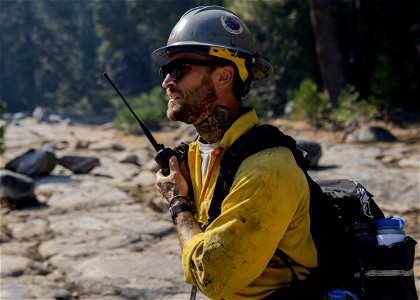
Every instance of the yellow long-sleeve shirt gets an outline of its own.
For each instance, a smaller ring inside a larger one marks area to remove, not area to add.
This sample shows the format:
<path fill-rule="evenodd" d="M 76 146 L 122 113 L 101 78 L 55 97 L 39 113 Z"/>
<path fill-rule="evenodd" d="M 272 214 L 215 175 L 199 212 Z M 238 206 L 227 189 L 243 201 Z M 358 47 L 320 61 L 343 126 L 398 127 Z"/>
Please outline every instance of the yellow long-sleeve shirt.
<path fill-rule="evenodd" d="M 316 250 L 310 234 L 309 203 L 309 188 L 304 174 L 297 165 L 291 152 L 285 146 L 263 150 L 245 160 L 237 171 L 230 193 L 223 201 L 220 216 L 203 232 L 192 237 L 183 247 L 182 262 L 186 282 L 198 286 L 200 291 L 212 299 L 260 299 L 268 295 L 278 288 L 289 284 L 291 280 L 291 270 L 278 258 L 273 256 L 277 247 L 283 251 L 294 261 L 302 266 L 312 268 L 316 266 Z M 201 158 L 197 143 L 190 144 L 188 159 L 196 207 L 196 219 L 201 223 L 206 223 L 208 217 L 207 213 L 214 191 L 223 150 L 228 148 L 237 138 L 258 123 L 258 119 L 253 109 L 240 117 L 225 134 L 217 149 L 213 153 L 204 183 L 201 178 Z M 305 278 L 308 273 L 305 268 L 293 266 L 300 279 Z"/>

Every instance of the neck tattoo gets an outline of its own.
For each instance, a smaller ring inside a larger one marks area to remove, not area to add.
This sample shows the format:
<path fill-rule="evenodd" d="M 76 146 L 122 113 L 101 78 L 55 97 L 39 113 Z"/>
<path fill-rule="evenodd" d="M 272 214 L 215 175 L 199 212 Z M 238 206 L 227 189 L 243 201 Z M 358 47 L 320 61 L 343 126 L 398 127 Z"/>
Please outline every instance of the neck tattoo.
<path fill-rule="evenodd" d="M 202 139 L 207 143 L 211 144 L 217 142 L 221 140 L 224 134 L 233 123 L 237 119 L 238 115 L 233 114 L 231 108 L 224 106 L 219 105 L 214 107 L 210 109 L 207 117 L 200 123 L 195 126 Z"/>

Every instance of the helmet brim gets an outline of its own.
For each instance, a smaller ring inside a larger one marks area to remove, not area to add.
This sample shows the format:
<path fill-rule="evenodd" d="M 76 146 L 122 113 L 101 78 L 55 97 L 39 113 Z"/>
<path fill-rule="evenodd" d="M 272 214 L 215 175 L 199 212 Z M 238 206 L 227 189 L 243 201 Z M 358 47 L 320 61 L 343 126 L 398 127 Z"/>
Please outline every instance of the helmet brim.
<path fill-rule="evenodd" d="M 160 66 L 166 65 L 168 62 L 171 55 L 178 52 L 190 52 L 199 54 L 204 55 L 209 55 L 209 49 L 215 46 L 214 44 L 210 44 L 195 42 L 182 42 L 173 44 L 159 48 L 152 52 L 151 56 L 154 61 Z M 237 50 L 243 53 L 252 57 L 251 70 L 254 80 L 259 80 L 267 78 L 273 74 L 273 68 L 271 64 L 263 58 L 259 56 L 254 53 L 244 53 L 243 49 L 228 48 L 231 50 Z M 226 48 L 222 46 L 218 47 Z"/>

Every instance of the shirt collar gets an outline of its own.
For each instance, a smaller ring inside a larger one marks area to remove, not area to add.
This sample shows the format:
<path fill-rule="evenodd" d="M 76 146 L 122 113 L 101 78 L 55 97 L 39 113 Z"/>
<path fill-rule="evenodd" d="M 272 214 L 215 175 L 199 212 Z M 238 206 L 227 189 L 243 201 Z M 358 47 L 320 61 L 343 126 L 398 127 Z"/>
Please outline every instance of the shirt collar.
<path fill-rule="evenodd" d="M 248 131 L 253 127 L 259 124 L 259 120 L 256 113 L 255 109 L 251 108 L 244 108 L 244 112 L 231 126 L 226 132 L 223 137 L 219 145 L 222 148 L 226 149 L 232 145 L 234 141 L 240 137 L 243 134 Z"/>

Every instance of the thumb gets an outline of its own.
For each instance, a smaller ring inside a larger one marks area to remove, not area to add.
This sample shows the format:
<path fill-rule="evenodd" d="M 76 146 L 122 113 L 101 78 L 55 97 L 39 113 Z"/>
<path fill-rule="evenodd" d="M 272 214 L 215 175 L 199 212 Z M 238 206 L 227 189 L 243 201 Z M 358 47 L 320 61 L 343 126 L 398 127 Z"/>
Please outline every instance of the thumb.
<path fill-rule="evenodd" d="M 171 173 L 175 171 L 178 171 L 179 168 L 177 158 L 174 156 L 172 156 L 169 161 L 169 165 L 170 171 Z"/>

